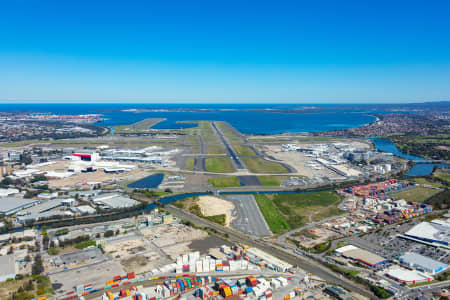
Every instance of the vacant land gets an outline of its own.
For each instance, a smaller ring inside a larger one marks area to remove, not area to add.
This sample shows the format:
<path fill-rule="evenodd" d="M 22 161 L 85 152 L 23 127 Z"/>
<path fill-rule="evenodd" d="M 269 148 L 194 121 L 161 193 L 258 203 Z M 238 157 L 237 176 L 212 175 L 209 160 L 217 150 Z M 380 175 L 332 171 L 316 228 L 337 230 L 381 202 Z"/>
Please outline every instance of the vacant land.
<path fill-rule="evenodd" d="M 202 216 L 214 222 L 230 227 L 232 220 L 232 213 L 235 207 L 233 203 L 229 201 L 215 197 L 211 196 L 201 196 L 197 202 L 201 210 Z"/>
<path fill-rule="evenodd" d="M 322 219 L 341 214 L 343 212 L 336 207 L 342 198 L 332 191 L 323 191 L 321 192 L 302 193 L 290 194 L 262 195 L 256 195 L 255 197 L 260 207 L 261 211 L 270 227 L 273 232 L 299 227 L 304 225 L 308 222 L 316 221 Z"/>
<path fill-rule="evenodd" d="M 290 227 L 286 220 L 271 200 L 265 195 L 257 194 L 253 196 L 257 202 L 258 206 L 266 221 L 270 229 L 273 233 L 277 233 L 281 231 L 288 230 L 290 229 Z"/>
<path fill-rule="evenodd" d="M 205 167 L 206 171 L 212 172 L 227 173 L 234 172 L 235 170 L 231 162 L 228 158 L 224 157 L 219 157 L 221 158 L 209 158 L 205 159 Z"/>
<path fill-rule="evenodd" d="M 280 186 L 282 180 L 285 180 L 289 178 L 288 176 L 258 176 L 259 181 L 260 181 L 263 186 Z"/>
<path fill-rule="evenodd" d="M 417 187 L 415 188 L 397 193 L 391 194 L 392 197 L 395 197 L 399 199 L 403 199 L 407 201 L 422 203 L 423 202 L 435 194 L 436 194 L 440 191 L 436 189 L 434 189 L 421 187 Z"/>
<path fill-rule="evenodd" d="M 36 277 L 26 276 L 22 279 L 8 280 L 0 283 L 0 299 L 31 299 L 37 295 L 37 297 L 47 295 L 54 294 L 49 277 L 41 275 L 37 275 Z M 11 296 L 12 292 L 16 292 L 16 294 L 13 298 L 8 298 L 8 296 Z"/>
<path fill-rule="evenodd" d="M 233 145 L 234 150 L 239 154 L 237 155 L 244 156 L 253 156 L 257 154 L 248 146 L 244 145 Z"/>
<path fill-rule="evenodd" d="M 251 172 L 258 173 L 287 173 L 288 171 L 284 166 L 276 162 L 273 162 L 265 160 L 260 158 L 250 157 L 242 157 L 242 159 L 247 167 Z"/>
<path fill-rule="evenodd" d="M 444 171 L 438 170 L 436 170 L 433 175 L 433 176 L 438 178 L 442 180 L 448 182 L 446 183 L 450 183 L 450 173 Z"/>
<path fill-rule="evenodd" d="M 425 178 L 419 177 L 420 178 L 415 178 L 412 180 L 411 181 L 418 183 L 416 184 L 420 184 L 429 185 L 435 187 L 444 187 L 444 185 L 442 183 L 438 182 L 434 182 Z"/>
<path fill-rule="evenodd" d="M 241 186 L 239 179 L 237 176 L 231 176 L 227 177 L 219 177 L 209 178 L 208 180 L 208 184 L 212 184 L 214 188 L 215 187 L 237 187 Z"/>

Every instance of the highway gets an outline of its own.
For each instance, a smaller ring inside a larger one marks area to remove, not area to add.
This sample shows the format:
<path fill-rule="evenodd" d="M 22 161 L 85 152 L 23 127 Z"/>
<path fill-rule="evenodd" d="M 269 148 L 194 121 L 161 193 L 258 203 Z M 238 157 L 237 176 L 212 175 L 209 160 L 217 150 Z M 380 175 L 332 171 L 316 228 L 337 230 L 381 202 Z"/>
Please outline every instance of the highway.
<path fill-rule="evenodd" d="M 283 260 L 293 265 L 296 265 L 305 271 L 310 272 L 320 277 L 329 282 L 340 285 L 347 289 L 355 292 L 372 299 L 378 299 L 362 286 L 349 280 L 342 276 L 328 269 L 319 263 L 315 263 L 294 255 L 294 254 L 273 246 L 267 243 L 263 243 L 238 232 L 230 228 L 225 227 L 218 224 L 199 217 L 177 208 L 171 205 L 166 206 L 166 208 L 170 213 L 177 215 L 181 218 L 208 227 L 213 228 L 219 232 L 228 234 L 230 240 L 250 246 L 260 248 L 260 249 L 278 257 Z"/>

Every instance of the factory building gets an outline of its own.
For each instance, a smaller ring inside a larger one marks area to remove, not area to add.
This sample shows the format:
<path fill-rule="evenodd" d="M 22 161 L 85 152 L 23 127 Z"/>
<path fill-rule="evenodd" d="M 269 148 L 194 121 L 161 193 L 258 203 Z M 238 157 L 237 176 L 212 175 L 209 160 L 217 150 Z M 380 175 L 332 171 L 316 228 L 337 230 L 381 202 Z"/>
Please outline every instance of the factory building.
<path fill-rule="evenodd" d="M 83 215 L 86 214 L 95 214 L 96 212 L 96 210 L 90 206 L 88 205 L 81 205 L 83 206 L 74 207 L 70 209 L 75 213 L 78 213 Z"/>
<path fill-rule="evenodd" d="M 270 267 L 282 272 L 285 272 L 291 269 L 293 266 L 257 248 L 248 248 L 246 251 L 246 255 L 250 257 L 251 258 L 255 259 L 255 258 L 263 261 Z"/>
<path fill-rule="evenodd" d="M 415 241 L 422 242 L 436 246 L 439 246 L 449 248 L 450 246 L 450 224 L 444 221 L 438 220 L 434 220 L 431 222 L 423 222 L 416 225 L 406 232 L 402 237 L 404 238 L 411 239 Z"/>
<path fill-rule="evenodd" d="M 4 197 L 0 198 L 0 214 L 6 215 L 10 215 L 15 213 L 23 209 L 25 209 L 37 204 L 41 201 L 38 200 L 22 198 L 8 197 L 7 197 Z"/>
<path fill-rule="evenodd" d="M 109 209 L 126 208 L 134 206 L 140 203 L 132 199 L 127 196 L 115 193 L 110 193 L 108 194 L 102 194 L 93 198 L 92 202 L 97 205 L 105 209 Z"/>
<path fill-rule="evenodd" d="M 349 245 L 342 247 L 335 250 L 335 252 L 343 256 L 343 257 L 358 261 L 367 265 L 374 268 L 382 264 L 387 263 L 387 260 L 384 258 L 368 251 L 358 248 L 352 245 Z"/>
<path fill-rule="evenodd" d="M 324 292 L 332 297 L 332 298 L 341 300 L 348 299 L 352 299 L 352 298 L 346 291 L 339 287 L 335 286 L 327 286 L 324 291 Z"/>
<path fill-rule="evenodd" d="M 20 190 L 13 188 L 2 189 L 4 188 L 0 189 L 0 197 L 6 197 L 11 196 L 20 192 L 18 191 Z"/>
<path fill-rule="evenodd" d="M 68 213 L 60 210 L 56 210 L 56 208 L 62 207 L 64 199 L 59 199 L 55 200 L 51 200 L 42 202 L 38 205 L 33 206 L 18 213 L 17 222 L 23 224 L 29 222 L 46 219 L 58 216 L 68 215 Z"/>
<path fill-rule="evenodd" d="M 445 270 L 448 268 L 448 265 L 416 253 L 407 253 L 401 256 L 399 260 L 403 264 L 407 266 L 415 268 L 420 271 L 429 273 L 433 274 L 433 275 Z"/>
<path fill-rule="evenodd" d="M 390 278 L 396 281 L 408 284 L 415 284 L 423 282 L 429 282 L 433 280 L 433 277 L 427 275 L 421 272 L 420 272 L 413 270 L 409 270 L 401 268 L 396 267 L 386 271 L 385 275 Z"/>

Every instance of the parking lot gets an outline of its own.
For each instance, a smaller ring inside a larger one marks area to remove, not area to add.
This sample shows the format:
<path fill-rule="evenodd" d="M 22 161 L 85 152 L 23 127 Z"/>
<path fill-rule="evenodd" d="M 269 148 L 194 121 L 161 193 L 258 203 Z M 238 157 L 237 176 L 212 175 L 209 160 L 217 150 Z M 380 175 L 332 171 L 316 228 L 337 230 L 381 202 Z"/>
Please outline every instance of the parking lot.
<path fill-rule="evenodd" d="M 359 237 L 354 237 L 349 239 L 348 242 L 360 248 L 370 251 L 388 259 L 398 259 L 399 256 L 407 252 L 412 252 L 420 254 L 445 263 L 450 263 L 450 251 L 445 249 L 430 246 L 397 237 L 402 234 L 421 221 L 417 219 L 402 223 L 384 227 Z"/>

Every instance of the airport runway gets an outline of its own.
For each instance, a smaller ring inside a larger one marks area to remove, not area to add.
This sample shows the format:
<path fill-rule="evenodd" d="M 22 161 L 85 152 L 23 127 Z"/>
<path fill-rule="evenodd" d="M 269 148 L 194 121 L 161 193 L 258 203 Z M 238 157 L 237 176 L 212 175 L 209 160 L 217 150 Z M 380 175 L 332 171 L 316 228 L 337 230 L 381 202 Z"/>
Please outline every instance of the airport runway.
<path fill-rule="evenodd" d="M 245 233 L 252 235 L 260 236 L 264 236 L 271 235 L 271 232 L 265 220 L 260 211 L 255 199 L 254 199 L 253 195 L 227 195 L 226 199 L 234 203 L 236 208 L 237 216 L 232 222 L 232 226 L 236 229 Z"/>
<path fill-rule="evenodd" d="M 229 157 L 230 157 L 232 162 L 238 171 L 239 170 L 247 170 L 247 168 L 238 155 L 231 146 L 228 142 L 226 138 L 222 133 L 216 126 L 215 122 L 211 122 L 212 127 L 217 134 L 220 140 L 223 144 L 224 145 Z"/>

